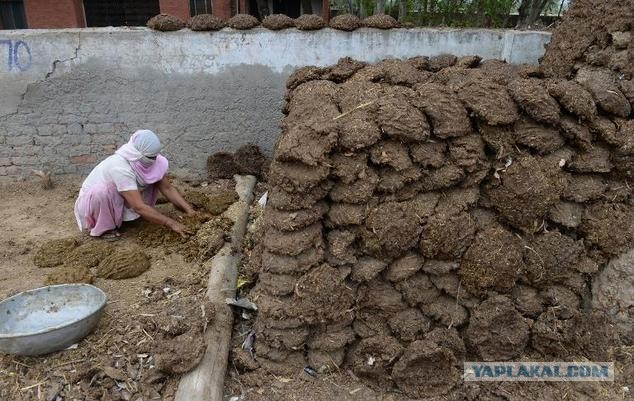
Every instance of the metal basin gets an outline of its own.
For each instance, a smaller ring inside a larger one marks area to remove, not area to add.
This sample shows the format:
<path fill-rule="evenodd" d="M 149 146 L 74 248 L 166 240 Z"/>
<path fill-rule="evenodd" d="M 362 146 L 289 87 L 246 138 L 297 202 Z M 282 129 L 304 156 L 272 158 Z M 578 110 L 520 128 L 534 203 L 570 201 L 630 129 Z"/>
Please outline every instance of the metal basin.
<path fill-rule="evenodd" d="M 106 293 L 96 287 L 86 284 L 65 284 L 44 287 L 23 292 L 6 299 L 0 302 L 0 352 L 19 355 L 40 355 L 62 350 L 84 338 L 96 327 L 107 299 Z"/>

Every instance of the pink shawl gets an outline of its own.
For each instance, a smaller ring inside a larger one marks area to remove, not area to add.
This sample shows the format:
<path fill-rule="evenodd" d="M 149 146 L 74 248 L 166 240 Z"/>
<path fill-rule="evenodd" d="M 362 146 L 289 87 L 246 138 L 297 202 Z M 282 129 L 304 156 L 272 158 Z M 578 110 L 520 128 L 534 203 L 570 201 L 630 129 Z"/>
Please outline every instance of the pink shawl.
<path fill-rule="evenodd" d="M 157 136 L 151 130 L 137 130 L 131 137 L 129 142 L 120 147 L 115 153 L 125 158 L 130 164 L 140 182 L 144 185 L 148 185 L 153 184 L 161 180 L 166 174 L 169 167 L 169 163 L 167 159 L 159 153 L 161 146 Z"/>

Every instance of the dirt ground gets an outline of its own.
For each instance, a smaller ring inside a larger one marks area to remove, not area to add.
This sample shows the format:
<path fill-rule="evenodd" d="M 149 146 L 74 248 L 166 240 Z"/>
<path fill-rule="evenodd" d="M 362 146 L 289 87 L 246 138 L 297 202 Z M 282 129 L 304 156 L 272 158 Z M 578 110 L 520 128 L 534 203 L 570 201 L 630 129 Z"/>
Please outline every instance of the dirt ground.
<path fill-rule="evenodd" d="M 1 225 L 0 250 L 0 297 L 4 298 L 18 292 L 44 285 L 45 279 L 50 270 L 37 267 L 32 262 L 33 254 L 39 243 L 51 238 L 65 238 L 71 236 L 80 236 L 73 215 L 74 197 L 81 181 L 77 178 L 70 178 L 59 184 L 54 190 L 46 191 L 41 189 L 38 182 L 8 183 L 0 185 L 2 196 L 0 212 Z"/>
<path fill-rule="evenodd" d="M 103 316 L 95 332 L 79 342 L 76 348 L 40 357 L 23 357 L 0 355 L 0 401 L 41 400 L 128 400 L 173 399 L 180 375 L 196 366 L 205 350 L 202 334 L 215 314 L 205 295 L 208 271 L 198 259 L 188 263 L 179 248 L 143 246 L 143 250 L 151 261 L 150 268 L 137 277 L 120 280 L 95 277 L 93 284 L 107 293 L 108 301 Z M 73 214 L 73 205 L 81 180 L 75 176 L 58 180 L 54 189 L 45 191 L 36 182 L 2 183 L 0 187 L 3 195 L 0 204 L 0 298 L 45 285 L 47 276 L 58 267 L 44 268 L 34 266 L 33 257 L 40 245 L 47 240 L 72 237 L 81 242 L 100 240 L 89 239 L 78 231 Z M 133 222 L 123 227 L 121 240 L 112 243 L 116 250 L 139 248 L 138 234 L 146 231 L 149 222 Z M 209 193 L 232 186 L 228 179 L 210 186 L 204 190 Z M 158 206 L 168 212 L 177 213 L 164 204 Z M 184 185 L 178 185 L 183 190 L 190 189 Z"/>

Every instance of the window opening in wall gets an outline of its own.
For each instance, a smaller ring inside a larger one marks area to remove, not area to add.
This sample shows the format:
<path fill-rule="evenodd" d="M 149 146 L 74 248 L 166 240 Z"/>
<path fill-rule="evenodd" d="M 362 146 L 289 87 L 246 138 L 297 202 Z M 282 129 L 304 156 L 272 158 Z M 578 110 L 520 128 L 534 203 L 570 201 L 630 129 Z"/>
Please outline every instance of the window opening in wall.
<path fill-rule="evenodd" d="M 23 0 L 0 0 L 0 29 L 26 29 L 27 25 L 24 10 Z"/>
<path fill-rule="evenodd" d="M 190 16 L 193 16 L 201 14 L 212 14 L 212 5 L 211 0 L 189 0 L 190 6 Z"/>
<path fill-rule="evenodd" d="M 285 14 L 292 18 L 296 18 L 300 16 L 301 12 L 301 1 L 297 0 L 296 1 L 280 0 L 272 0 L 272 5 L 273 13 L 280 13 Z"/>
<path fill-rule="evenodd" d="M 144 26 L 148 19 L 160 13 L 160 9 L 159 0 L 84 0 L 84 7 L 86 18 L 87 26 L 92 27 L 115 26 Z"/>

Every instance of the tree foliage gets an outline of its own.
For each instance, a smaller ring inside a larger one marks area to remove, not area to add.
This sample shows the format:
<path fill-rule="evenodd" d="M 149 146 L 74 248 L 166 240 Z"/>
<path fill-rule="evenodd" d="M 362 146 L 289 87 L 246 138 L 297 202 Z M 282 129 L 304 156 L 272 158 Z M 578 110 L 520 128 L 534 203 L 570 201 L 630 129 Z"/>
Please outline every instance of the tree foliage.
<path fill-rule="evenodd" d="M 555 14 L 565 0 L 525 0 L 330 0 L 337 10 L 355 14 L 362 18 L 373 14 L 384 13 L 391 15 L 402 22 L 409 22 L 421 26 L 437 26 L 441 25 L 459 27 L 499 27 L 508 26 L 512 14 L 519 15 L 518 21 L 521 26 L 532 25 L 545 10 L 555 10 Z"/>
<path fill-rule="evenodd" d="M 518 11 L 519 13 L 519 26 L 529 26 L 534 24 L 544 10 L 553 0 L 521 0 Z"/>

